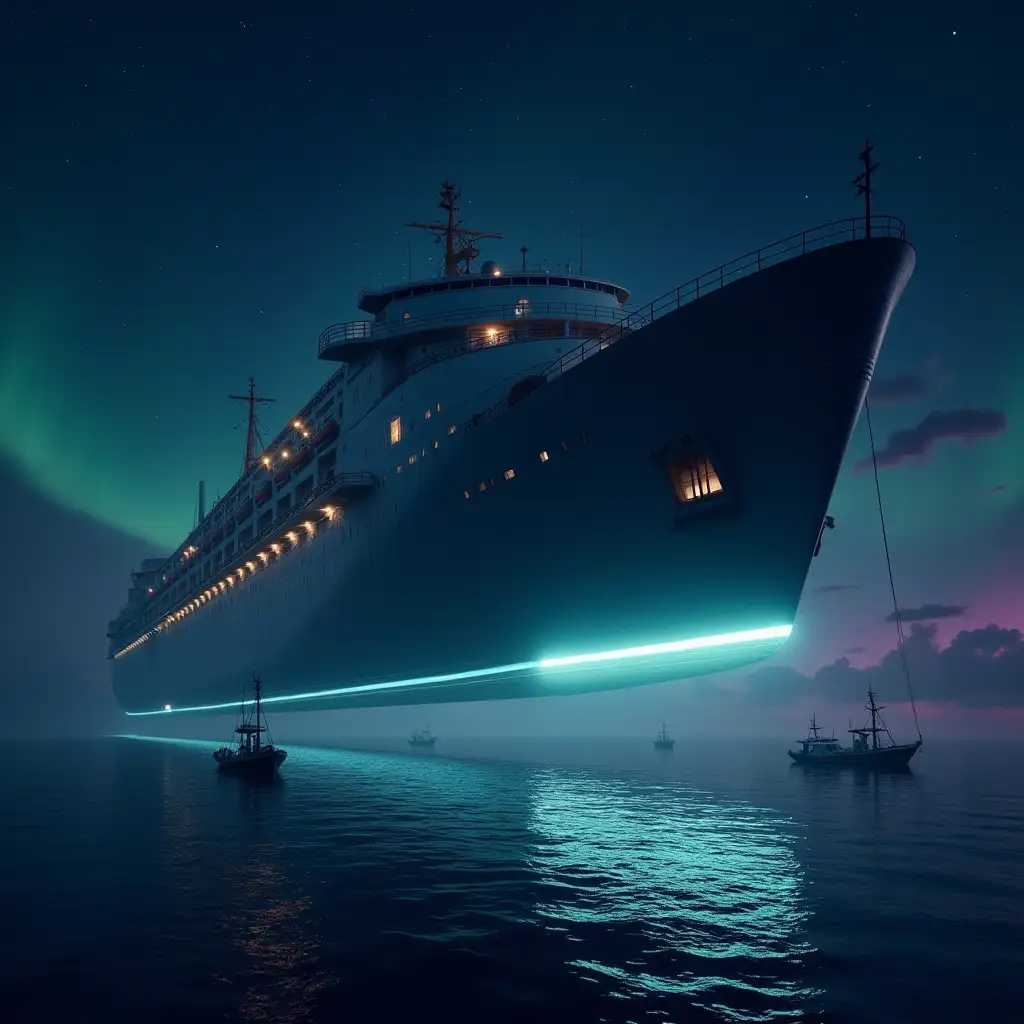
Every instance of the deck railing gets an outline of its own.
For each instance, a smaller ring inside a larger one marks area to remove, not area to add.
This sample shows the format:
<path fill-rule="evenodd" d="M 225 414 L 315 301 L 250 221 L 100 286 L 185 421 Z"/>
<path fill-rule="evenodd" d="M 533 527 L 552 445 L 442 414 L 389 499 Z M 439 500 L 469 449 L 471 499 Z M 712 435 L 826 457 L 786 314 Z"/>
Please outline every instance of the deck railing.
<path fill-rule="evenodd" d="M 412 333 L 437 327 L 509 322 L 515 323 L 547 318 L 589 320 L 601 323 L 618 321 L 624 313 L 632 312 L 634 307 L 629 305 L 591 304 L 568 302 L 515 301 L 498 305 L 468 307 L 431 313 L 405 319 L 383 321 L 361 320 L 331 325 L 322 332 L 318 341 L 319 354 L 332 347 L 349 342 L 360 342 Z"/>
<path fill-rule="evenodd" d="M 549 382 L 634 331 L 647 326 L 662 316 L 746 276 L 756 273 L 768 267 L 821 248 L 870 237 L 888 237 L 906 241 L 906 225 L 901 219 L 888 215 L 874 215 L 869 219 L 861 217 L 832 222 L 792 235 L 738 257 L 683 284 L 635 310 L 553 362 L 545 370 L 543 375 Z M 507 407 L 507 397 L 475 415 L 463 425 L 466 431 L 474 429 L 498 415 Z"/>

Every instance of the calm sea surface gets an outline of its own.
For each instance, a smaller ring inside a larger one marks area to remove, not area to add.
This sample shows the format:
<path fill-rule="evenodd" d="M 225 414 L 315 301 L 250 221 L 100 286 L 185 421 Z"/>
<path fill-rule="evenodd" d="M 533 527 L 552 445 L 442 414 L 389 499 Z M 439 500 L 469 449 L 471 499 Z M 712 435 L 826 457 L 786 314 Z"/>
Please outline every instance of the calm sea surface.
<path fill-rule="evenodd" d="M 451 741 L 440 738 L 435 753 L 411 754 L 401 741 L 360 750 L 292 746 L 280 785 L 260 788 L 217 775 L 210 755 L 216 744 L 123 738 L 5 747 L 5 784 L 0 790 L 0 1020 L 39 1021 L 70 1013 L 85 1021 L 634 1021 L 1004 1021 L 1024 1011 L 1024 748 L 927 743 L 909 775 L 810 774 L 787 763 L 783 744 L 683 740 L 669 756 L 656 753 L 649 741 Z"/>

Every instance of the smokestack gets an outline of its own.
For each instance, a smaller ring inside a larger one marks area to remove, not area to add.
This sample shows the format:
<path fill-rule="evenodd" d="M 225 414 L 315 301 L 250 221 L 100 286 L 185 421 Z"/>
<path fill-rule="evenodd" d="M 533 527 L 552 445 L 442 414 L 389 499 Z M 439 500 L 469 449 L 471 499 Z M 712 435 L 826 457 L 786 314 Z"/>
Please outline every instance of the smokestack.
<path fill-rule="evenodd" d="M 206 512 L 205 505 L 205 482 L 200 479 L 198 487 L 198 503 L 197 510 L 198 514 L 197 518 L 199 524 L 205 519 Z"/>

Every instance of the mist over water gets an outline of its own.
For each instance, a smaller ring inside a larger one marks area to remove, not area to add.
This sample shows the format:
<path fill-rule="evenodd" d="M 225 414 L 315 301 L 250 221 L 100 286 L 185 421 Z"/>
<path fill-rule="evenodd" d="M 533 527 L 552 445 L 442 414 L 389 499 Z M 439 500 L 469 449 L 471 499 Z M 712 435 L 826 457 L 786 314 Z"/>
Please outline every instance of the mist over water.
<path fill-rule="evenodd" d="M 1019 789 L 1024 749 L 966 744 L 927 744 L 909 775 L 813 774 L 787 764 L 785 745 L 754 741 L 688 741 L 666 756 L 646 740 L 440 740 L 434 753 L 410 753 L 403 739 L 350 750 L 291 745 L 280 785 L 258 788 L 214 772 L 211 743 L 127 738 L 69 742 L 61 749 L 16 742 L 7 753 L 27 769 L 16 787 L 0 790 L 6 841 L 0 854 L 0 896 L 7 938 L 0 974 L 4 1020 L 31 1020 L 64 1007 L 94 1020 L 301 1021 L 315 1018 L 576 1021 L 995 1019 L 1013 1006 L 1024 961 L 1024 798 Z"/>

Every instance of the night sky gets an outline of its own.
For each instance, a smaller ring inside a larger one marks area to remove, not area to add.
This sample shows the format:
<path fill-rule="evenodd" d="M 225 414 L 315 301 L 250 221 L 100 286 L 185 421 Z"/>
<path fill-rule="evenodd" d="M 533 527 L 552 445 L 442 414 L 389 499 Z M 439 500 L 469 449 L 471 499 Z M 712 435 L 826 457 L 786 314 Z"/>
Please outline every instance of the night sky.
<path fill-rule="evenodd" d="M 433 218 L 441 180 L 460 182 L 471 226 L 505 233 L 484 255 L 514 266 L 525 243 L 533 261 L 577 262 L 583 222 L 587 272 L 623 283 L 641 302 L 775 238 L 862 211 L 850 185 L 865 136 L 877 145 L 876 210 L 905 218 L 919 264 L 890 329 L 871 394 L 897 587 L 912 628 L 911 665 L 932 730 L 1015 733 L 1024 722 L 1024 498 L 1020 425 L 1024 412 L 1024 309 L 1019 270 L 1024 221 L 1019 24 L 1009 4 L 918 3 L 739 3 L 702 6 L 700 13 L 622 15 L 623 6 L 437 5 L 8 5 L 0 22 L 0 227 L 0 512 L 9 548 L 3 585 L 1 710 L 9 721 L 110 713 L 104 634 L 140 558 L 171 549 L 192 525 L 197 481 L 205 478 L 211 501 L 236 479 L 245 443 L 241 408 L 226 399 L 252 375 L 279 402 L 265 422 L 273 433 L 334 369 L 316 359 L 316 337 L 325 325 L 361 316 L 353 305 L 360 287 L 404 280 L 410 272 L 405 220 Z M 596 697 L 430 712 L 435 731 L 541 731 L 651 732 L 667 716 L 680 732 L 748 727 L 799 733 L 805 709 L 859 703 L 868 677 L 896 702 L 905 691 L 888 655 L 895 637 L 863 420 L 829 509 L 837 522 L 811 572 L 794 636 L 784 656 L 756 673 Z M 404 731 L 415 712 L 338 712 L 339 729 Z M 427 234 L 413 239 L 411 274 L 436 275 L 438 249 Z"/>

